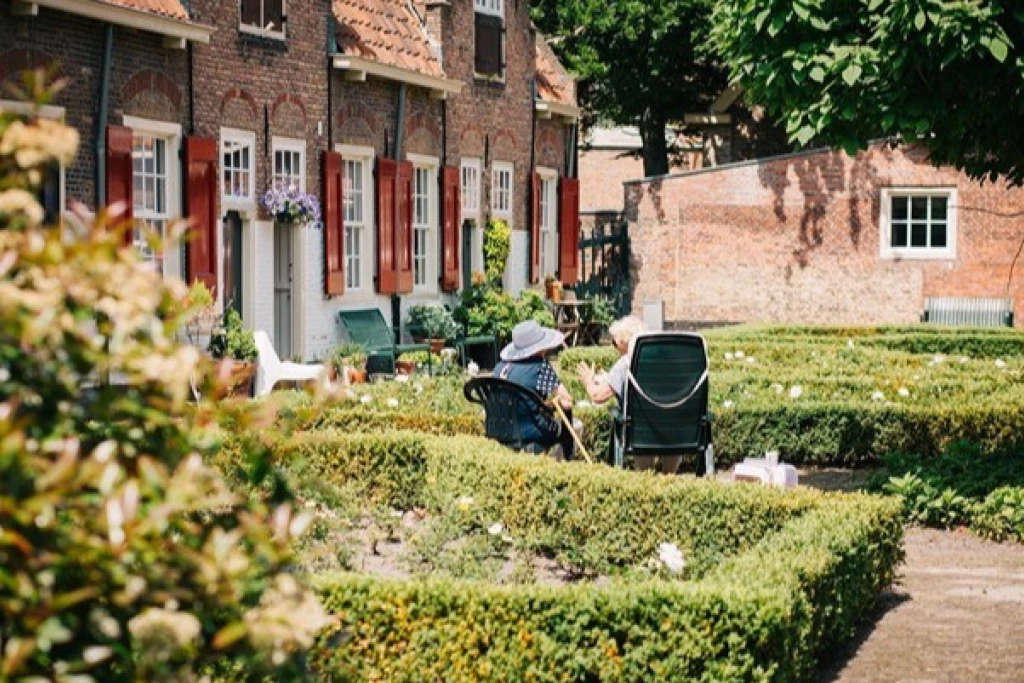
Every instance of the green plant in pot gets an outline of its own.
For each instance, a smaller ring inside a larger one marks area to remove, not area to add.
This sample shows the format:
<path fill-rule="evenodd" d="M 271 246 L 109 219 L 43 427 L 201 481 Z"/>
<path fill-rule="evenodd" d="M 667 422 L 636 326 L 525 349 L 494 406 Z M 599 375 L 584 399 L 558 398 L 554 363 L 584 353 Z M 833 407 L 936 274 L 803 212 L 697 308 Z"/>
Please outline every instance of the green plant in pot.
<path fill-rule="evenodd" d="M 223 316 L 222 325 L 211 337 L 209 350 L 214 359 L 227 359 L 231 360 L 232 383 L 232 395 L 251 396 L 256 370 L 256 362 L 258 355 L 253 332 L 244 327 L 240 316 L 234 308 L 228 307 Z"/>
<path fill-rule="evenodd" d="M 367 377 L 366 367 L 367 355 L 364 345 L 359 344 L 347 343 L 335 347 L 332 351 L 330 362 L 332 371 L 338 376 L 343 376 L 348 384 L 366 383 Z"/>
<path fill-rule="evenodd" d="M 444 359 L 436 353 L 424 351 L 411 351 L 399 355 L 396 360 L 396 369 L 399 374 L 411 375 L 418 371 L 428 371 L 442 368 L 444 364 Z"/>
<path fill-rule="evenodd" d="M 407 323 L 408 328 L 419 342 L 429 340 L 431 345 L 431 351 L 437 355 L 444 346 L 446 341 L 455 338 L 459 332 L 459 327 L 450 311 L 442 305 L 433 303 L 415 305 L 410 308 Z"/>

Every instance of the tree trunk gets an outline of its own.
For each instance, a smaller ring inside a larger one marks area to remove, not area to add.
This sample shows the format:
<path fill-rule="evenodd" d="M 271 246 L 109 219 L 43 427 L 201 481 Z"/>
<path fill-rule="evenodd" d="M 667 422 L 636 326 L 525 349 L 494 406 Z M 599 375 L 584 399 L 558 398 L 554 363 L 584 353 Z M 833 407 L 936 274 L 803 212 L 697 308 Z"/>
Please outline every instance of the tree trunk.
<path fill-rule="evenodd" d="M 646 177 L 665 175 L 669 172 L 668 157 L 668 151 L 665 132 L 666 128 L 666 123 L 663 117 L 647 112 L 641 119 L 639 127 L 643 146 L 644 173 Z"/>

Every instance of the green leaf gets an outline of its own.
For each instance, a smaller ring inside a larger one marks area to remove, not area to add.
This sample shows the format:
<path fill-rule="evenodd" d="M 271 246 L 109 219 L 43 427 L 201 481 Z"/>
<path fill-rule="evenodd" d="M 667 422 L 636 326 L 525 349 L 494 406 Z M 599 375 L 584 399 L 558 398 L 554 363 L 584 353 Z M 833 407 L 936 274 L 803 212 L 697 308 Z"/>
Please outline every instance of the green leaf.
<path fill-rule="evenodd" d="M 794 11 L 799 18 L 806 21 L 810 15 L 808 8 L 801 3 L 797 2 L 793 6 Z"/>
<path fill-rule="evenodd" d="M 763 26 L 769 15 L 771 9 L 765 9 L 756 16 L 755 23 L 755 29 L 758 33 L 762 30 Z"/>
<path fill-rule="evenodd" d="M 862 74 L 862 69 L 858 64 L 852 63 L 843 71 L 842 76 L 843 80 L 850 86 L 854 85 Z"/>
<path fill-rule="evenodd" d="M 1005 61 L 1008 55 L 1009 45 L 1000 38 L 993 38 L 988 45 L 989 50 L 995 59 L 1001 63 Z"/>
<path fill-rule="evenodd" d="M 806 145 L 814 138 L 815 130 L 813 126 L 807 125 L 799 130 L 796 135 L 796 140 L 802 145 Z"/>
<path fill-rule="evenodd" d="M 926 24 L 927 18 L 926 14 L 923 10 L 919 10 L 915 17 L 915 26 L 918 30 L 922 30 Z"/>
<path fill-rule="evenodd" d="M 819 83 L 823 82 L 826 74 L 825 70 L 821 66 L 816 66 L 811 70 L 810 74 L 810 78 L 814 81 Z"/>
<path fill-rule="evenodd" d="M 773 20 L 769 27 L 768 32 L 771 37 L 776 37 L 781 31 L 784 26 L 786 22 L 784 17 L 780 16 L 776 16 Z"/>

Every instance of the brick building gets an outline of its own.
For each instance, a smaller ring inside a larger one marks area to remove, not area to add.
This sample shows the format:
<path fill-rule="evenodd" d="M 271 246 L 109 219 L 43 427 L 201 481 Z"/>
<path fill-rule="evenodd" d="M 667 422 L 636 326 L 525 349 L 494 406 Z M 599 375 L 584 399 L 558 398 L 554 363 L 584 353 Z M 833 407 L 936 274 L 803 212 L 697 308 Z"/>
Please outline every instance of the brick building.
<path fill-rule="evenodd" d="M 530 23 L 528 4 L 490 0 L 418 1 L 390 0 L 109 0 L 0 0 L 0 81 L 58 58 L 72 82 L 50 113 L 64 117 L 83 134 L 82 150 L 53 201 L 55 213 L 71 198 L 96 208 L 130 195 L 136 217 L 158 228 L 178 214 L 193 221 L 192 238 L 181 254 L 152 255 L 166 273 L 201 279 L 215 287 L 221 304 L 236 306 L 247 326 L 268 331 L 282 357 L 322 358 L 341 337 L 335 314 L 341 309 L 376 306 L 397 326 L 412 303 L 452 301 L 472 269 L 482 269 L 482 225 L 493 216 L 513 226 L 513 250 L 505 280 L 513 291 L 552 273 L 575 282 L 579 190 L 575 178 L 575 86 Z M 291 187 L 320 196 L 324 218 L 321 230 L 277 223 L 259 204 L 263 193 L 273 187 Z"/>
<path fill-rule="evenodd" d="M 626 213 L 630 228 L 634 310 L 651 300 L 664 301 L 666 321 L 679 326 L 751 321 L 844 324 L 912 323 L 920 320 L 927 297 L 1012 298 L 1018 327 L 1024 317 L 1024 268 L 1013 263 L 1024 236 L 1024 190 L 999 183 L 976 183 L 954 169 L 932 167 L 921 148 L 896 149 L 876 145 L 852 158 L 840 152 L 812 151 L 723 166 L 661 178 L 626 183 Z"/>

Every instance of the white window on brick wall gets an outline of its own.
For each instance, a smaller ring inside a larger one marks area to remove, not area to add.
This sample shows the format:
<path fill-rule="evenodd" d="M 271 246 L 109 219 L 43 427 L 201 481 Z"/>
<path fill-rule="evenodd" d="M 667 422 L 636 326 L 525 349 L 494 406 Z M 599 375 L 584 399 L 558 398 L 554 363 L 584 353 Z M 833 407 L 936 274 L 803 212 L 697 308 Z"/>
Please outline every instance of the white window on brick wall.
<path fill-rule="evenodd" d="M 268 37 L 281 39 L 285 38 L 286 0 L 240 0 L 240 31 Z"/>
<path fill-rule="evenodd" d="M 277 189 L 294 189 L 305 193 L 305 143 L 300 140 L 281 138 L 273 138 L 273 186 Z"/>
<path fill-rule="evenodd" d="M 145 228 L 159 236 L 163 237 L 169 221 L 180 213 L 178 159 L 181 131 L 177 124 L 126 117 L 124 122 L 133 132 L 132 153 L 133 215 L 136 221 L 133 237 L 133 243 L 143 259 L 155 264 L 158 270 L 164 271 L 164 255 L 154 251 L 148 240 Z"/>
<path fill-rule="evenodd" d="M 955 188 L 884 188 L 881 193 L 880 250 L 882 258 L 903 259 L 950 259 L 956 257 L 957 219 L 957 192 Z"/>
<path fill-rule="evenodd" d="M 504 0 L 475 0 L 474 29 L 474 73 L 479 78 L 503 80 L 506 60 L 505 43 Z"/>
<path fill-rule="evenodd" d="M 481 161 L 476 158 L 463 158 L 461 164 L 461 190 L 462 212 L 463 219 L 479 220 L 481 190 L 480 177 Z"/>
<path fill-rule="evenodd" d="M 513 164 L 504 162 L 494 162 L 492 170 L 491 197 L 491 210 L 494 217 L 508 221 L 512 220 L 513 208 L 513 190 L 514 168 Z"/>
<path fill-rule="evenodd" d="M 504 16 L 504 5 L 503 0 L 475 0 L 475 7 L 477 12 L 499 16 Z"/>
<path fill-rule="evenodd" d="M 540 270 L 541 276 L 554 275 L 557 268 L 558 262 L 557 256 L 558 240 L 557 225 L 557 172 L 543 169 L 539 170 L 541 176 L 540 183 Z"/>
<path fill-rule="evenodd" d="M 432 262 L 437 259 L 430 259 L 431 253 L 433 214 L 432 208 L 433 204 L 432 197 L 436 182 L 436 168 L 417 164 L 414 168 L 413 187 L 413 263 L 414 287 L 418 289 L 429 289 Z"/>
<path fill-rule="evenodd" d="M 363 263 L 365 248 L 367 211 L 366 210 L 366 199 L 367 191 L 366 176 L 367 160 L 359 158 L 344 160 L 343 216 L 345 233 L 346 285 L 347 290 L 357 292 L 363 288 Z"/>
<path fill-rule="evenodd" d="M 254 132 L 222 129 L 221 138 L 221 147 L 222 203 L 225 208 L 251 208 L 255 201 L 255 136 Z"/>

